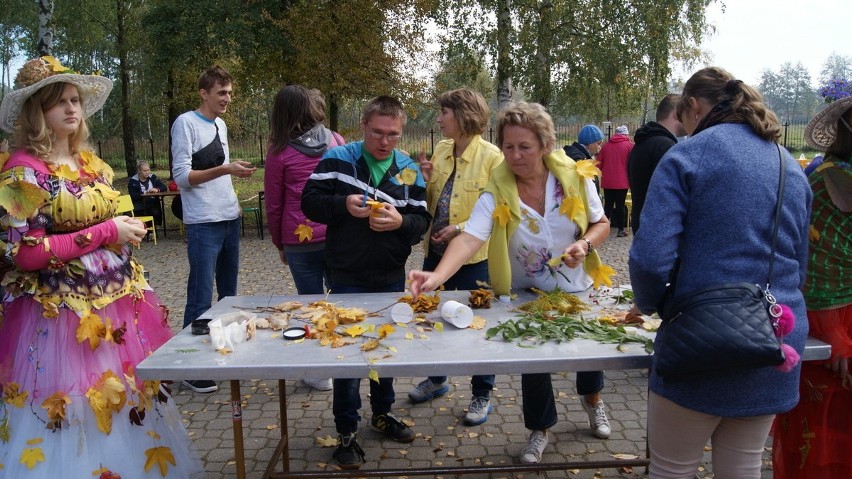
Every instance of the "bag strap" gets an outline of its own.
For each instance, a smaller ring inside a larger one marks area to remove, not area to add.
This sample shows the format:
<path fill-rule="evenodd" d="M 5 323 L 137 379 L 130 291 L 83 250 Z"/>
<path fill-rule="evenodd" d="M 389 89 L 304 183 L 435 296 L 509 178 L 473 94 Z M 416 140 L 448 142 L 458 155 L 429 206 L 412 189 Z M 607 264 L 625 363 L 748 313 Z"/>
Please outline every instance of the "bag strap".
<path fill-rule="evenodd" d="M 776 250 L 777 235 L 782 208 L 782 200 L 785 189 L 786 177 L 786 169 L 784 165 L 783 156 L 780 150 L 780 146 L 776 142 L 776 147 L 778 151 L 780 168 L 778 189 L 775 212 L 768 272 L 764 293 L 769 291 L 773 269 L 775 248 Z M 680 251 L 670 274 L 669 283 L 664 298 L 664 302 L 674 297 L 674 292 L 679 272 L 681 261 L 681 254 Z"/>
<path fill-rule="evenodd" d="M 776 142 L 776 146 L 778 150 L 780 167 L 778 191 L 775 218 L 774 222 L 772 240 L 768 273 L 765 291 L 769 291 L 773 269 L 774 259 L 774 254 L 776 247 L 777 235 L 782 208 L 782 200 L 786 181 L 786 169 L 783 161 L 783 157 L 779 146 Z"/>

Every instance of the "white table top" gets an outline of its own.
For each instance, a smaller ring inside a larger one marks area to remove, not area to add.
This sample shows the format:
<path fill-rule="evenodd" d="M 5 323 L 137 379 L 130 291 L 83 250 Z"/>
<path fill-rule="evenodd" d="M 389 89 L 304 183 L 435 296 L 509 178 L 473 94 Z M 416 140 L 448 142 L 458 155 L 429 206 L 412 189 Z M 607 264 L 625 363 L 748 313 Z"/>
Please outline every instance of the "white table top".
<path fill-rule="evenodd" d="M 486 340 L 484 331 L 502 320 L 517 316 L 511 309 L 535 297 L 528 293 L 506 305 L 493 299 L 491 309 L 476 309 L 474 313 L 485 318 L 487 323 L 485 330 L 458 329 L 446 322 L 442 333 L 437 330 L 418 332 L 414 321 L 406 327 L 395 326 L 397 331 L 382 341 L 383 345 L 396 348 L 396 353 L 380 347 L 370 352 L 361 352 L 360 345 L 365 341 L 358 338 L 354 344 L 338 348 L 320 346 L 318 340 L 287 341 L 282 338 L 281 331 L 258 329 L 256 338 L 236 346 L 233 353 L 221 354 L 213 349 L 208 336 L 193 336 L 187 327 L 137 366 L 137 372 L 141 377 L 175 380 L 197 377 L 214 380 L 255 379 L 300 379 L 306 377 L 366 377 L 372 368 L 382 376 L 409 376 L 524 373 L 535 372 L 646 368 L 650 365 L 650 357 L 639 343 L 632 343 L 618 351 L 615 344 L 602 344 L 589 340 L 580 340 L 559 344 L 550 342 L 530 348 L 520 347 L 497 338 Z M 285 301 L 296 300 L 305 305 L 323 296 L 236 296 L 224 298 L 201 317 L 210 318 L 244 308 L 249 310 L 259 306 L 273 306 Z M 327 300 L 343 307 L 359 307 L 373 312 L 393 304 L 404 293 L 378 293 L 354 295 L 330 295 Z M 467 304 L 468 292 L 441 291 L 441 304 L 452 299 Z M 388 308 L 360 324 L 392 324 Z M 426 315 L 427 319 L 440 322 L 440 308 Z M 415 339 L 406 339 L 405 334 L 411 332 Z M 291 321 L 291 326 L 298 326 L 304 323 Z M 268 313 L 258 313 L 261 318 Z"/>
<path fill-rule="evenodd" d="M 361 351 L 362 338 L 356 338 L 355 344 L 337 348 L 319 345 L 319 340 L 285 341 L 280 331 L 258 329 L 256 338 L 236 346 L 233 352 L 225 354 L 215 351 L 207 335 L 193 336 L 187 327 L 138 365 L 137 372 L 140 377 L 173 380 L 202 377 L 212 380 L 297 379 L 308 377 L 365 378 L 372 369 L 382 377 L 413 377 L 440 375 L 506 374 L 617 369 L 641 369 L 650 367 L 651 358 L 640 343 L 629 343 L 619 349 L 616 344 L 602 344 L 592 340 L 580 339 L 565 343 L 549 342 L 532 347 L 521 347 L 498 338 L 485 339 L 486 329 L 518 314 L 511 309 L 535 297 L 526 292 L 507 305 L 493 299 L 491 309 L 474 309 L 474 314 L 485 317 L 487 324 L 485 329 L 458 329 L 446 322 L 443 331 L 417 331 L 414 321 L 406 327 L 395 326 L 397 330 L 382 341 L 382 345 L 397 349 L 393 351 L 382 347 L 366 352 Z M 214 318 L 222 314 L 239 310 L 274 306 L 284 301 L 296 300 L 305 305 L 324 296 L 237 296 L 224 298 L 201 317 Z M 393 305 L 404 293 L 376 293 L 374 294 L 330 295 L 327 300 L 342 307 L 359 307 L 371 312 Z M 829 354 L 828 346 L 810 339 L 805 359 L 827 358 Z M 468 292 L 443 291 L 439 293 L 442 302 L 454 300 L 467 304 Z M 392 324 L 388 308 L 358 324 Z M 439 309 L 425 315 L 428 320 L 441 321 Z M 604 306 L 627 309 L 627 305 L 615 306 L 614 302 Z M 600 310 L 600 306 L 594 305 L 590 317 Z M 304 323 L 292 321 L 290 326 L 299 326 Z M 412 333 L 415 339 L 406 339 L 406 333 Z M 640 330 L 638 334 L 654 335 Z M 269 313 L 257 313 L 261 318 Z"/>

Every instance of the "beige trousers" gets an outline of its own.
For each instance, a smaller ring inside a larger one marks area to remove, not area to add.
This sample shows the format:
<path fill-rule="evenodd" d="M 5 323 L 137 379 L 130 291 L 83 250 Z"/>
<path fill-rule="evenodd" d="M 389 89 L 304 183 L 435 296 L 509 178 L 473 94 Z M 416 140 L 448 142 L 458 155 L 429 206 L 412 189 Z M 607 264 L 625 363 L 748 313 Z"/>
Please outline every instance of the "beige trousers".
<path fill-rule="evenodd" d="M 731 417 L 713 416 L 682 407 L 654 393 L 649 391 L 648 418 L 648 427 L 650 458 L 649 479 L 693 479 L 703 456 L 704 448 L 709 439 L 712 449 L 712 468 L 715 479 L 761 479 L 762 453 L 775 415 L 744 417 Z"/>

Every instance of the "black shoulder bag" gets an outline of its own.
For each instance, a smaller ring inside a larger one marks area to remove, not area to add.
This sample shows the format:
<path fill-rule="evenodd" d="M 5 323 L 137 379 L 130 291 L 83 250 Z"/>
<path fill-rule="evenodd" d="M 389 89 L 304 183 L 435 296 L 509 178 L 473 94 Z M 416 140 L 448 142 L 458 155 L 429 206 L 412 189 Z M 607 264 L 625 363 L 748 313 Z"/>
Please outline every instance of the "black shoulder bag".
<path fill-rule="evenodd" d="M 699 290 L 673 304 L 672 300 L 680 264 L 680 257 L 676 261 L 660 314 L 665 324 L 658 331 L 654 357 L 657 374 L 665 381 L 669 382 L 709 375 L 722 375 L 733 371 L 779 365 L 785 360 L 780 341 L 775 332 L 782 311 L 770 291 L 770 285 L 786 175 L 783 158 L 778 147 L 781 168 L 768 272 L 765 289 L 751 283 L 727 283 Z"/>

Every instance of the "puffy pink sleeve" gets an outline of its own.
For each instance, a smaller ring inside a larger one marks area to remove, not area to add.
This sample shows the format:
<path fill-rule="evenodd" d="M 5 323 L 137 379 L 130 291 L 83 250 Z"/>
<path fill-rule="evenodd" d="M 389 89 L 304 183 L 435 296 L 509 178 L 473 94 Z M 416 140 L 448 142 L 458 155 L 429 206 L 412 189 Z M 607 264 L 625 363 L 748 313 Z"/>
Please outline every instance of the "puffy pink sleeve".
<path fill-rule="evenodd" d="M 22 241 L 17 252 L 13 255 L 13 259 L 17 266 L 23 270 L 32 271 L 43 269 L 47 267 L 53 258 L 57 258 L 63 262 L 72 260 L 95 250 L 105 244 L 116 243 L 118 238 L 117 227 L 113 221 L 109 220 L 73 233 L 45 235 L 45 229 L 29 229 L 26 236 L 42 239 L 38 243 L 32 244 Z"/>

